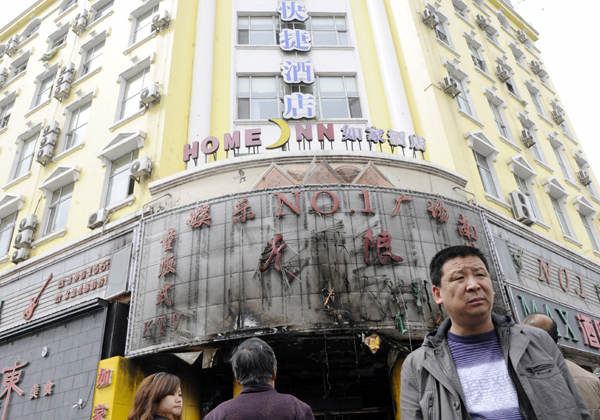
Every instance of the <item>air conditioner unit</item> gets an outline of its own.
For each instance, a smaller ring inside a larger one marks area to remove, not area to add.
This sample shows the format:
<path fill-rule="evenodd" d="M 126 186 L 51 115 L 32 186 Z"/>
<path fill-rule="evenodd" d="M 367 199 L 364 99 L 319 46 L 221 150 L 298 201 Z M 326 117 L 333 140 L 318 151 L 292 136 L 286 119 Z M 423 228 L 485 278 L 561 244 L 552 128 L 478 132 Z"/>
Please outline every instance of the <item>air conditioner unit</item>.
<path fill-rule="evenodd" d="M 444 83 L 443 90 L 454 97 L 458 95 L 460 92 L 457 81 L 452 77 L 450 76 L 446 76 L 448 77 L 444 77 Z"/>
<path fill-rule="evenodd" d="M 72 75 L 75 71 L 75 64 L 71 62 L 71 63 L 65 65 L 61 68 L 59 72 L 59 76 L 62 76 L 66 74 L 67 73 L 72 73 Z"/>
<path fill-rule="evenodd" d="M 93 213 L 89 216 L 88 221 L 87 227 L 90 229 L 94 229 L 102 226 L 108 219 L 109 211 L 105 208 L 103 208 L 98 211 L 94 213 Z"/>
<path fill-rule="evenodd" d="M 61 85 L 60 85 L 55 88 L 54 94 L 53 96 L 60 101 L 69 96 L 70 92 L 71 86 L 69 83 L 65 83 Z"/>
<path fill-rule="evenodd" d="M 16 235 L 14 243 L 14 247 L 18 249 L 24 248 L 26 247 L 30 247 L 34 239 L 34 232 L 30 230 L 24 230 Z"/>
<path fill-rule="evenodd" d="M 23 218 L 19 223 L 18 230 L 21 232 L 25 230 L 29 230 L 34 231 L 37 229 L 38 224 L 37 217 L 34 213 Z"/>
<path fill-rule="evenodd" d="M 524 193 L 519 190 L 515 190 L 510 193 L 510 201 L 511 199 L 513 213 L 516 220 L 529 226 L 533 224 L 534 222 L 528 200 Z"/>
<path fill-rule="evenodd" d="M 16 264 L 17 264 L 28 259 L 30 251 L 29 248 L 24 248 L 16 250 L 12 254 L 11 261 Z"/>
<path fill-rule="evenodd" d="M 536 144 L 535 140 L 530 130 L 524 129 L 526 130 L 522 130 L 521 134 L 521 138 L 524 145 L 529 148 Z"/>
<path fill-rule="evenodd" d="M 133 161 L 130 166 L 130 176 L 136 178 L 141 176 L 146 175 L 150 176 L 153 166 L 151 159 L 148 157 L 143 157 Z"/>
<path fill-rule="evenodd" d="M 482 29 L 486 29 L 489 25 L 489 21 L 481 14 L 477 14 L 476 17 L 476 25 Z"/>
<path fill-rule="evenodd" d="M 140 94 L 140 104 L 147 107 L 150 103 L 155 102 L 160 102 L 161 97 L 158 85 L 153 84 L 148 87 L 142 90 Z"/>
<path fill-rule="evenodd" d="M 53 121 L 44 127 L 42 135 L 45 136 L 49 134 L 50 133 L 54 133 L 59 134 L 60 132 L 59 124 L 57 121 Z"/>
<path fill-rule="evenodd" d="M 78 35 L 84 30 L 87 25 L 88 21 L 88 15 L 89 15 L 88 11 L 84 9 L 82 12 L 77 14 L 72 24 L 72 31 L 76 33 Z"/>
<path fill-rule="evenodd" d="M 496 68 L 496 73 L 498 78 L 503 82 L 505 82 L 510 79 L 510 75 L 508 70 L 503 66 L 502 65 L 498 65 Z"/>
<path fill-rule="evenodd" d="M 40 147 L 50 146 L 55 147 L 58 139 L 58 134 L 51 132 L 43 137 L 40 144 Z"/>
<path fill-rule="evenodd" d="M 424 23 L 428 25 L 432 29 L 439 24 L 439 19 L 436 14 L 432 11 L 428 9 L 424 9 L 423 15 L 422 19 Z"/>
<path fill-rule="evenodd" d="M 156 31 L 160 31 L 163 27 L 168 26 L 169 26 L 170 21 L 170 17 L 169 13 L 165 10 L 155 13 L 151 21 L 152 29 Z"/>
<path fill-rule="evenodd" d="M 585 186 L 586 186 L 593 182 L 592 181 L 589 173 L 585 170 L 581 170 L 577 172 L 577 175 L 580 182 Z"/>
<path fill-rule="evenodd" d="M 59 76 L 57 80 L 56 85 L 61 85 L 65 83 L 72 83 L 74 76 L 73 72 L 66 71 L 65 73 Z"/>
<path fill-rule="evenodd" d="M 8 70 L 5 68 L 1 68 L 0 71 L 0 88 L 5 83 L 8 78 Z"/>
<path fill-rule="evenodd" d="M 40 148 L 36 154 L 36 161 L 43 165 L 44 165 L 49 161 L 51 160 L 54 155 L 54 147 L 52 146 L 45 146 Z"/>
<path fill-rule="evenodd" d="M 530 64 L 531 64 L 531 68 L 532 70 L 535 74 L 539 74 L 542 70 L 542 68 L 539 62 L 535 60 L 532 60 Z"/>
<path fill-rule="evenodd" d="M 551 115 L 552 113 L 552 117 L 555 123 L 560 125 L 561 124 L 564 122 L 564 118 L 562 112 L 561 112 L 557 110 L 552 110 Z"/>
<path fill-rule="evenodd" d="M 522 30 L 518 30 L 517 33 L 517 38 L 521 43 L 525 43 L 526 42 L 528 38 L 526 32 Z"/>
<path fill-rule="evenodd" d="M 14 53 L 18 51 L 19 42 L 19 38 L 18 35 L 15 36 L 9 39 L 5 52 L 5 54 L 11 57 Z"/>

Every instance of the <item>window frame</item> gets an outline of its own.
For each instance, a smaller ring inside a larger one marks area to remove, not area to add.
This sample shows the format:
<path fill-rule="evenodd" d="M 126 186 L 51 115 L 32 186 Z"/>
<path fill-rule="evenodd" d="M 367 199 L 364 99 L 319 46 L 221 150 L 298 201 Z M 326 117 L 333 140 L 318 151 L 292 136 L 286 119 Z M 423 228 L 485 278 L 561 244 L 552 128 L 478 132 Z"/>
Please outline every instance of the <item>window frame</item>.
<path fill-rule="evenodd" d="M 128 115 L 123 114 L 123 102 L 125 94 L 126 94 L 129 81 L 143 71 L 148 71 L 149 79 L 152 75 L 152 69 L 151 65 L 155 62 L 155 54 L 153 53 L 152 55 L 141 60 L 121 73 L 118 79 L 118 83 L 121 85 L 118 98 L 117 106 L 115 112 L 115 123 L 108 129 L 112 131 L 123 123 L 145 113 L 146 108 L 142 106 L 138 109 L 138 111 Z M 148 83 L 148 85 L 143 87 L 139 92 L 149 85 L 152 83 Z"/>
<path fill-rule="evenodd" d="M 284 107 L 283 102 L 285 96 L 296 92 L 307 93 L 306 90 L 312 90 L 312 93 L 317 103 L 315 120 L 332 120 L 363 119 L 363 107 L 358 86 L 357 74 L 347 75 L 331 74 L 316 74 L 314 83 L 309 85 L 301 84 L 288 85 L 283 82 L 281 75 L 274 75 L 270 76 L 264 75 L 240 75 L 237 76 L 236 97 L 236 121 L 255 120 L 267 120 L 268 118 L 254 119 L 252 113 L 252 100 L 255 99 L 252 95 L 252 78 L 274 78 L 276 86 L 276 97 L 267 97 L 274 99 L 277 103 L 278 116 L 273 118 L 283 118 Z M 345 99 L 347 117 L 323 117 L 323 99 L 341 99 Z M 323 96 L 321 90 L 321 78 L 341 78 L 344 88 L 344 96 Z M 249 93 L 249 97 L 240 97 L 240 79 L 248 79 Z M 240 118 L 240 100 L 248 100 L 248 118 Z M 356 86 L 356 96 L 349 95 L 348 90 L 348 79 L 353 79 Z M 351 104 L 352 101 L 358 101 L 360 116 L 353 116 L 353 108 Z"/>
<path fill-rule="evenodd" d="M 3 130 L 8 127 L 16 99 L 16 95 L 9 95 L 8 101 L 4 102 L 5 101 L 0 101 L 0 130 Z"/>
<path fill-rule="evenodd" d="M 9 77 L 5 85 L 9 83 L 14 79 L 25 72 L 27 68 L 30 57 L 30 50 L 28 52 L 22 55 L 11 63 L 9 67 L 10 72 Z"/>
<path fill-rule="evenodd" d="M 510 171 L 513 175 L 514 180 L 518 190 L 522 192 L 526 197 L 531 209 L 532 220 L 536 223 L 543 223 L 543 219 L 541 209 L 537 198 L 534 191 L 531 187 L 535 184 L 535 180 L 537 176 L 536 172 L 527 161 L 523 155 L 519 154 L 508 159 L 507 162 Z"/>
<path fill-rule="evenodd" d="M 10 173 L 8 183 L 11 184 L 29 176 L 34 159 L 36 150 L 37 142 L 39 138 L 42 127 L 42 123 L 39 123 L 21 134 L 17 138 L 17 149 Z M 21 162 L 24 161 L 30 157 L 31 159 L 28 170 L 22 173 L 17 176 L 17 170 Z M 24 156 L 23 154 L 26 153 L 26 145 L 31 141 L 33 146 L 31 155 Z"/>
<path fill-rule="evenodd" d="M 551 205 L 554 210 L 554 216 L 556 217 L 564 237 L 572 241 L 577 241 L 571 221 L 564 205 L 568 197 L 568 193 L 567 192 L 554 176 L 552 176 L 543 181 L 545 188 L 551 202 Z"/>
<path fill-rule="evenodd" d="M 477 121 L 476 107 L 475 106 L 467 84 L 470 83 L 470 79 L 469 75 L 457 66 L 458 60 L 451 62 L 443 58 L 444 65 L 447 70 L 449 75 L 455 79 L 459 85 L 460 89 L 460 93 L 455 98 L 459 109 L 459 113 L 465 114 L 468 117 Z M 467 103 L 468 109 L 468 113 L 461 105 L 461 100 Z M 464 97 L 460 96 L 464 94 Z"/>
<path fill-rule="evenodd" d="M 18 215 L 18 210 L 0 218 L 0 255 L 7 255 L 10 249 L 10 247 L 12 240 L 13 235 L 14 237 L 14 232 Z M 9 218 L 12 218 L 12 221 L 8 221 L 6 228 L 2 228 L 2 223 Z M 2 242 L 3 238 L 8 240 L 6 243 L 6 247 L 4 250 L 2 247 Z M 5 233 L 9 236 L 4 237 Z"/>
<path fill-rule="evenodd" d="M 58 63 L 57 63 L 42 73 L 37 76 L 35 80 L 36 86 L 31 106 L 29 112 L 43 106 L 47 104 L 51 101 L 52 97 L 52 93 L 54 88 L 54 84 L 58 71 Z M 44 83 L 49 81 L 49 87 L 44 88 Z M 48 94 L 46 98 L 42 96 L 46 91 Z"/>
<path fill-rule="evenodd" d="M 69 31 L 69 25 L 63 24 L 60 28 L 53 33 L 49 35 L 47 41 L 49 45 L 47 50 L 50 51 L 56 48 L 63 48 L 66 44 Z M 61 42 L 59 46 L 55 44 L 62 39 L 62 44 Z"/>
<path fill-rule="evenodd" d="M 114 0 L 102 0 L 91 6 L 92 16 L 90 20 L 90 25 L 93 24 L 102 18 L 110 14 L 111 11 L 114 10 Z M 99 12 L 103 12 L 99 16 L 98 15 Z"/>
<path fill-rule="evenodd" d="M 142 43 L 146 40 L 156 35 L 158 32 L 152 30 L 151 26 L 152 16 L 160 10 L 160 0 L 150 0 L 132 12 L 129 18 L 132 22 L 129 39 L 128 48 Z M 147 35 L 143 35 L 138 38 L 137 34 L 143 29 L 148 27 L 150 25 L 150 31 Z M 140 19 L 149 13 L 148 23 L 140 27 Z"/>
<path fill-rule="evenodd" d="M 111 183 L 116 176 L 128 171 L 130 166 L 133 161 L 139 158 L 139 148 L 132 149 L 120 157 L 112 160 L 106 165 L 106 174 L 102 192 L 101 207 L 111 209 L 121 207 L 123 202 L 129 202 L 135 200 L 135 187 L 136 181 L 132 178 L 128 176 L 127 194 L 124 196 L 112 202 L 109 202 L 109 193 L 111 190 Z M 125 169 L 116 174 L 114 173 L 115 169 L 115 162 L 129 155 L 129 164 L 124 166 Z M 125 189 L 125 185 L 119 188 Z"/>
<path fill-rule="evenodd" d="M 496 172 L 494 163 L 496 161 L 499 151 L 488 137 L 481 130 L 477 130 L 468 133 L 464 136 L 467 141 L 467 145 L 472 149 L 475 162 L 481 183 L 486 197 L 490 198 L 493 200 L 506 204 L 501 185 Z M 485 186 L 486 184 L 481 173 L 480 165 L 477 159 L 477 153 L 484 158 L 487 165 L 487 169 L 490 174 L 491 180 L 496 193 L 495 195 L 487 191 Z"/>
<path fill-rule="evenodd" d="M 70 210 L 71 202 L 74 194 L 75 182 L 71 182 L 52 191 L 52 194 L 49 196 L 48 203 L 44 216 L 45 220 L 43 225 L 42 236 L 45 237 L 67 226 L 68 222 L 68 217 Z M 55 224 L 62 204 L 68 200 L 68 207 L 66 210 L 66 217 L 65 224 L 61 226 L 50 226 Z M 62 193 L 64 189 L 71 186 L 72 186 L 72 190 L 69 195 L 65 198 Z M 54 196 L 58 190 L 60 192 L 57 201 L 54 201 Z"/>

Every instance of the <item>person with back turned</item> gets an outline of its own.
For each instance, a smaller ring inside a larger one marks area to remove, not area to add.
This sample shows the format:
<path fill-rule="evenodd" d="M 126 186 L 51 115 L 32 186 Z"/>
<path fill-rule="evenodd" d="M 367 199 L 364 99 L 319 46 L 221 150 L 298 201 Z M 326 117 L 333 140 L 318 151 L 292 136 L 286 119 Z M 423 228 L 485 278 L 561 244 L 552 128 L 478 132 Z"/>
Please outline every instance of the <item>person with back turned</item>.
<path fill-rule="evenodd" d="M 593 420 L 600 420 L 600 381 L 596 375 L 587 371 L 566 358 L 565 361 L 574 381 L 582 395 L 587 405 Z M 540 328 L 546 331 L 556 344 L 558 341 L 558 328 L 556 323 L 553 319 L 546 315 L 537 313 L 529 314 L 523 321 L 522 324 Z"/>
<path fill-rule="evenodd" d="M 453 246 L 438 252 L 430 262 L 430 274 L 434 299 L 439 306 L 443 304 L 450 317 L 441 323 L 438 330 L 428 333 L 421 347 L 407 356 L 402 366 L 401 377 L 401 420 L 426 419 L 461 420 L 466 419 L 507 420 L 591 420 L 590 414 L 570 374 L 560 351 L 545 332 L 516 324 L 509 317 L 493 314 L 494 293 L 486 258 L 479 249 L 466 246 Z"/>
<path fill-rule="evenodd" d="M 239 395 L 233 399 L 225 402 L 218 406 L 206 416 L 205 420 L 257 420 L 261 419 L 286 420 L 290 419 L 305 420 L 314 420 L 314 416 L 310 407 L 292 395 L 278 393 L 274 388 L 277 371 L 277 363 L 275 355 L 271 347 L 261 339 L 251 338 L 241 343 L 234 352 L 231 361 L 233 372 L 236 379 L 243 388 Z"/>

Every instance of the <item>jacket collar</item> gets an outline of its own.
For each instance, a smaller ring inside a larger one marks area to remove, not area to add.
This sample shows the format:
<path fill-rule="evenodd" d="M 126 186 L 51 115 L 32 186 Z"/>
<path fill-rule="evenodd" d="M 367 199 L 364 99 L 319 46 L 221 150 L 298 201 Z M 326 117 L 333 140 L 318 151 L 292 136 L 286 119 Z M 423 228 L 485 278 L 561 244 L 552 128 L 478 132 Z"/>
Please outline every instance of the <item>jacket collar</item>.
<path fill-rule="evenodd" d="M 432 331 L 427 334 L 425 340 L 423 344 L 432 347 L 439 347 L 447 337 L 447 333 L 450 328 L 452 324 L 451 318 L 447 318 L 442 322 L 437 330 Z M 493 324 L 497 330 L 511 327 L 515 322 L 508 316 L 503 316 L 492 312 L 491 315 Z"/>

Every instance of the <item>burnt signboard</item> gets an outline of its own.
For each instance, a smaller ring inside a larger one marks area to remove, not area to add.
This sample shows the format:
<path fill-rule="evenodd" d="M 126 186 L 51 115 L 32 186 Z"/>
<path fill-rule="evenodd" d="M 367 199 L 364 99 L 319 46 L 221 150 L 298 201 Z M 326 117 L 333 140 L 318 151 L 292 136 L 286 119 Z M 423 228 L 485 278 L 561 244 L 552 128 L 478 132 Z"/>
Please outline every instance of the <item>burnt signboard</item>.
<path fill-rule="evenodd" d="M 351 185 L 308 185 L 254 191 L 229 195 L 194 203 L 152 216 L 143 221 L 128 336 L 127 355 L 132 356 L 160 350 L 198 345 L 234 337 L 290 331 L 308 331 L 353 329 L 364 330 L 376 329 L 399 338 L 409 330 L 415 338 L 421 336 L 444 316 L 432 298 L 428 278 L 428 263 L 435 253 L 446 246 L 464 244 L 480 248 L 487 256 L 491 253 L 480 212 L 474 207 L 435 195 L 392 188 Z"/>

